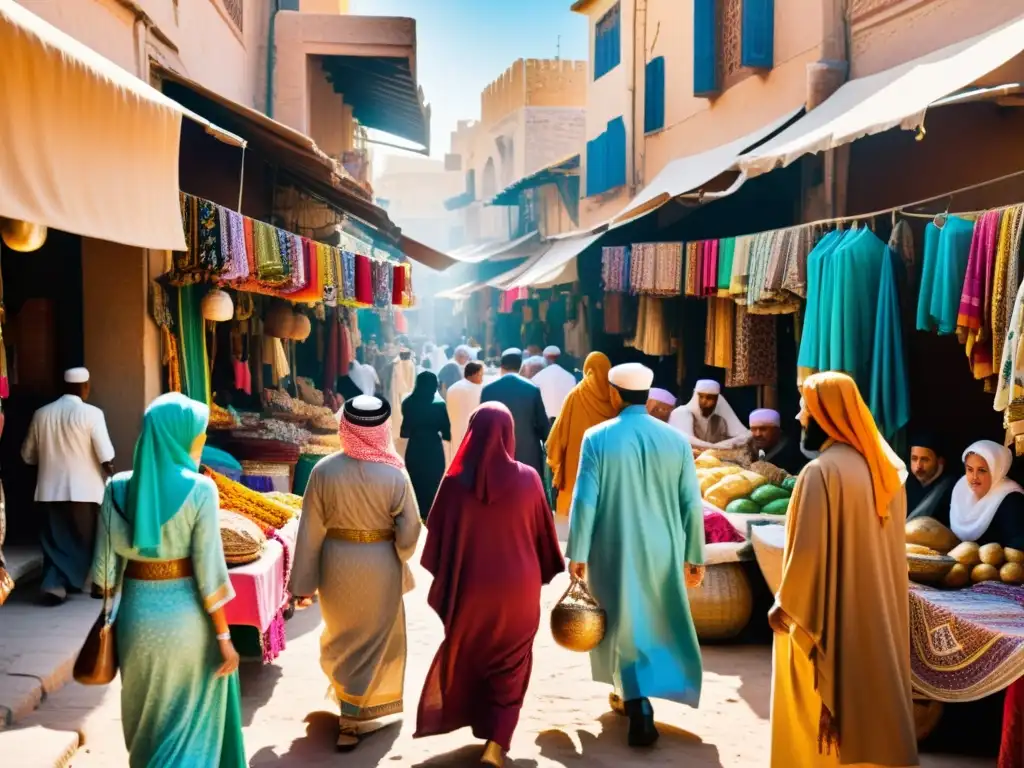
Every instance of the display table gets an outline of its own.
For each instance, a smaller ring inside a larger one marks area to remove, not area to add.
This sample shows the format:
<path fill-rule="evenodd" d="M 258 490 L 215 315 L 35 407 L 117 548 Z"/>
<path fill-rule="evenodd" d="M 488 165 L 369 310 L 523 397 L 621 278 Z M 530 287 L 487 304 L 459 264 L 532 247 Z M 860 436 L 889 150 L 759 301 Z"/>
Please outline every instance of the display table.
<path fill-rule="evenodd" d="M 284 647 L 283 613 L 289 605 L 290 597 L 287 588 L 287 579 L 285 549 L 281 542 L 272 539 L 267 542 L 263 555 L 254 562 L 229 569 L 229 577 L 236 596 L 224 607 L 228 623 L 233 627 L 252 627 L 260 634 L 264 662 L 272 661 Z M 289 557 L 294 550 L 298 529 L 298 519 L 294 518 L 277 533 L 289 548 Z"/>

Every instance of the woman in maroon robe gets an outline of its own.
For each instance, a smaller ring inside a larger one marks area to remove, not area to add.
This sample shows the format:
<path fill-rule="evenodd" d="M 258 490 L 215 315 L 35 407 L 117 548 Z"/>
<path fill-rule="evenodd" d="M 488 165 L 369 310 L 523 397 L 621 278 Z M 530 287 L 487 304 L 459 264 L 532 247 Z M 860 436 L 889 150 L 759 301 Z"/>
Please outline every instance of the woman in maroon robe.
<path fill-rule="evenodd" d="M 439 489 L 428 518 L 428 535 L 421 563 L 435 576 L 427 600 L 445 624 L 445 639 L 434 658 L 420 700 L 415 737 L 438 735 L 471 726 L 474 736 L 487 741 L 482 762 L 501 767 L 518 721 L 532 669 L 532 646 L 540 624 L 540 588 L 565 569 L 553 519 L 540 478 L 534 469 L 515 461 L 513 417 L 505 405 L 490 403 L 480 406 L 470 418 L 469 429 Z"/>

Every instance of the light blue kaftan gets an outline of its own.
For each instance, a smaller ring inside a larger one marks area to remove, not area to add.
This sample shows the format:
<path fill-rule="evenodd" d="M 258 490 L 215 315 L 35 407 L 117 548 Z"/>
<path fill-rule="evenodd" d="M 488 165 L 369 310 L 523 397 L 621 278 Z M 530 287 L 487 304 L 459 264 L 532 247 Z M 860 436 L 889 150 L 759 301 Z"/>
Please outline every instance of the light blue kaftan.
<path fill-rule="evenodd" d="M 681 433 L 649 415 L 643 405 L 628 407 L 616 418 L 588 430 L 582 444 L 579 470 L 570 511 L 571 525 L 567 554 L 573 562 L 587 562 L 589 588 L 607 613 L 608 623 L 604 641 L 590 653 L 594 680 L 612 685 L 624 700 L 652 697 L 698 706 L 702 679 L 701 654 L 690 611 L 684 576 L 686 563 L 698 565 L 704 563 L 704 531 L 702 502 L 690 444 Z"/>
<path fill-rule="evenodd" d="M 827 346 L 830 325 L 826 311 L 828 300 L 822 301 L 823 296 L 831 297 L 830 290 L 826 293 L 825 283 L 831 278 L 826 276 L 825 269 L 829 258 L 843 238 L 845 232 L 834 230 L 823 237 L 807 257 L 807 301 L 804 318 L 798 361 L 800 367 L 819 370 L 821 355 L 820 348 L 823 343 Z"/>
<path fill-rule="evenodd" d="M 922 275 L 917 308 L 917 329 L 924 331 L 937 330 L 939 334 L 946 335 L 955 333 L 962 288 L 966 273 L 974 227 L 973 222 L 954 216 L 948 216 L 941 230 L 930 222 L 926 227 Z"/>
<path fill-rule="evenodd" d="M 220 536 L 217 487 L 208 478 L 200 478 L 177 513 L 163 525 L 156 560 L 192 559 L 194 578 L 159 581 L 124 580 L 116 615 L 116 632 L 122 688 L 121 701 L 123 730 L 132 768 L 243 768 L 246 764 L 241 728 L 240 693 L 237 672 L 226 678 L 213 677 L 222 662 L 210 614 L 233 598 Z M 115 584 L 127 559 L 143 559 L 133 550 L 131 526 L 114 508 L 110 493 L 116 494 L 121 511 L 126 508 L 128 473 L 119 474 L 109 483 L 101 510 L 93 571 L 94 582 L 106 589 Z"/>
<path fill-rule="evenodd" d="M 871 382 L 869 406 L 880 432 L 889 441 L 893 440 L 897 432 L 907 424 L 910 418 L 909 379 L 904 345 L 900 299 L 900 286 L 905 280 L 906 274 L 904 265 L 898 254 L 890 246 L 884 249 L 883 265 L 878 293 L 876 323 L 871 364 Z"/>

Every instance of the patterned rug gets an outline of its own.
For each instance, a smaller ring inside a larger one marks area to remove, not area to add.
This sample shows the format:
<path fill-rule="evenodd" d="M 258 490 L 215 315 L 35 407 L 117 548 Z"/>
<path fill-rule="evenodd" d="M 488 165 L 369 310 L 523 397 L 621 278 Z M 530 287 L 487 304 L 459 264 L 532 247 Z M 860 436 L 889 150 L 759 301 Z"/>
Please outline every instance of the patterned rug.
<path fill-rule="evenodd" d="M 911 654 L 912 682 L 915 690 L 929 698 L 945 702 L 975 701 L 1004 689 L 1024 674 L 1024 588 L 996 583 L 983 583 L 961 591 L 944 591 L 912 583 L 910 593 Z"/>

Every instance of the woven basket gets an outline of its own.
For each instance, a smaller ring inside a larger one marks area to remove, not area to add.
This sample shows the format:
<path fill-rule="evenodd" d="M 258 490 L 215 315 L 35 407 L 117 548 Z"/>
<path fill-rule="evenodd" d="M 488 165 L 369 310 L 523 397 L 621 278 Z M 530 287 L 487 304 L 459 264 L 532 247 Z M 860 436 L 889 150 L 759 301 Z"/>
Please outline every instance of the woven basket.
<path fill-rule="evenodd" d="M 924 555 L 907 553 L 909 577 L 912 581 L 923 584 L 940 584 L 956 563 L 953 558 L 943 555 Z"/>
<path fill-rule="evenodd" d="M 604 638 L 607 621 L 606 613 L 592 596 L 584 581 L 573 580 L 568 588 L 552 611 L 550 622 L 553 637 L 558 645 L 569 650 L 579 652 L 588 652 L 597 647 Z"/>
<path fill-rule="evenodd" d="M 775 485 L 779 485 L 790 476 L 786 471 L 767 461 L 755 461 L 750 466 L 750 470 L 766 478 L 768 482 Z"/>
<path fill-rule="evenodd" d="M 703 583 L 699 588 L 688 588 L 690 609 L 698 637 L 702 641 L 731 639 L 739 635 L 750 621 L 753 607 L 753 597 L 750 583 L 741 563 L 723 563 L 707 566 Z"/>
<path fill-rule="evenodd" d="M 220 510 L 219 517 L 220 533 L 226 561 L 229 566 L 246 564 L 255 561 L 261 556 L 266 542 L 266 538 L 263 532 L 254 522 L 239 514 L 225 510 Z"/>

